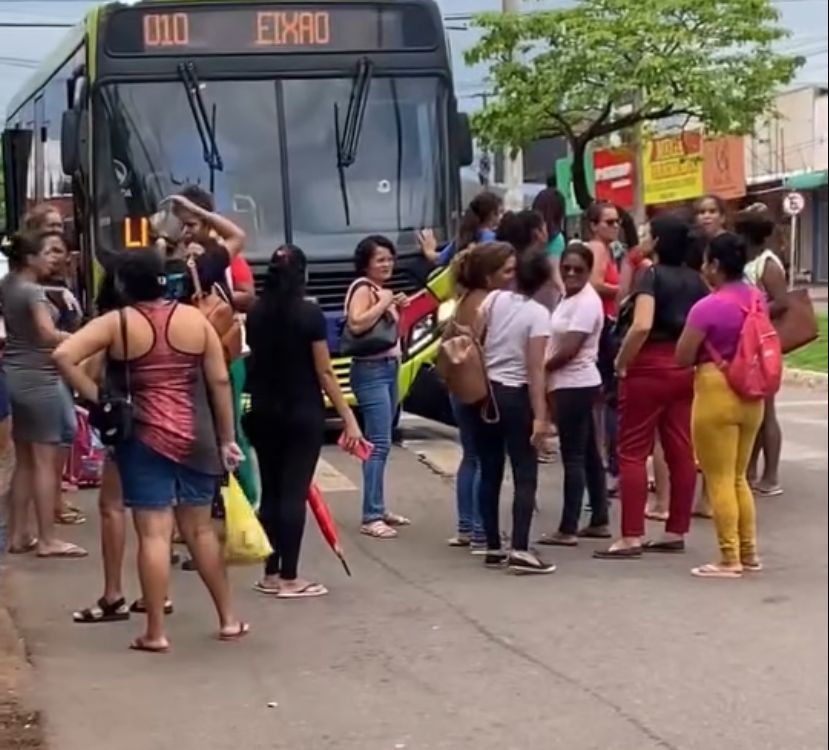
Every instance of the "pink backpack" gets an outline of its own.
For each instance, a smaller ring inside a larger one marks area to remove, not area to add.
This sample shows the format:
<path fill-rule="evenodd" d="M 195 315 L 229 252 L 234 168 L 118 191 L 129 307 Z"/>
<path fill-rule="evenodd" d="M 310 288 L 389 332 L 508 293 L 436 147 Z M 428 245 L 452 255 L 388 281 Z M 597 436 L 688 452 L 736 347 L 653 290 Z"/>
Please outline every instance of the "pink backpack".
<path fill-rule="evenodd" d="M 746 316 L 744 320 L 735 354 L 730 362 L 726 362 L 711 344 L 706 340 L 705 344 L 707 352 L 717 366 L 723 371 L 730 386 L 735 393 L 746 400 L 761 400 L 773 395 L 779 390 L 782 380 L 783 362 L 781 344 L 777 333 L 766 311 L 762 306 L 760 295 L 756 290 L 752 290 L 751 301 L 747 309 L 737 297 L 724 292 L 719 293 L 731 298 L 742 309 Z"/>

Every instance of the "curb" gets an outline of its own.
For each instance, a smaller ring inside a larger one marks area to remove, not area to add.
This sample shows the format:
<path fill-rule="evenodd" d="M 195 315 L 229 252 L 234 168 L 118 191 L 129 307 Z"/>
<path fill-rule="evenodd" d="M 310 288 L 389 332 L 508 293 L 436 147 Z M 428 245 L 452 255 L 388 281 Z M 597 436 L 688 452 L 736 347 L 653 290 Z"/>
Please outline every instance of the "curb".
<path fill-rule="evenodd" d="M 822 372 L 789 368 L 785 368 L 783 375 L 783 383 L 786 385 L 797 385 L 806 387 L 815 390 L 829 390 L 829 374 Z"/>

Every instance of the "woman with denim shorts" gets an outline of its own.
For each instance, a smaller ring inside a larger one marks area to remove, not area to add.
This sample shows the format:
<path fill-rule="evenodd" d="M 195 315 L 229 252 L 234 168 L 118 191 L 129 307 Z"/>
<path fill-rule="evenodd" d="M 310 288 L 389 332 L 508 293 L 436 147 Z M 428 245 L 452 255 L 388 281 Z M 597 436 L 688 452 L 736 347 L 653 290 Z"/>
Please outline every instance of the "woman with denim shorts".
<path fill-rule="evenodd" d="M 351 369 L 351 385 L 363 418 L 365 438 L 375 446 L 370 456 L 363 464 L 363 497 L 361 533 L 374 538 L 389 539 L 397 536 L 396 527 L 411 525 L 409 518 L 386 511 L 384 491 L 384 475 L 391 444 L 393 423 L 398 403 L 398 379 L 400 346 L 399 340 L 387 350 L 370 356 L 353 358 Z M 356 335 L 367 333 L 387 314 L 399 319 L 399 311 L 407 302 L 405 294 L 397 294 L 383 287 L 392 277 L 396 253 L 394 245 L 388 238 L 374 234 L 361 241 L 355 250 L 355 269 L 358 277 L 347 292 L 345 307 L 348 328 Z"/>
<path fill-rule="evenodd" d="M 80 364 L 101 351 L 107 351 L 108 378 L 125 392 L 128 373 L 134 425 L 131 436 L 116 446 L 115 454 L 126 506 L 131 509 L 139 541 L 138 566 L 147 618 L 146 633 L 133 641 L 132 649 L 163 653 L 171 647 L 164 631 L 164 610 L 170 570 L 170 548 L 174 516 L 214 602 L 219 620 L 219 639 L 234 640 L 246 635 L 250 627 L 235 617 L 219 541 L 210 517 L 211 507 L 223 472 L 236 466 L 240 453 L 234 441 L 234 422 L 229 377 L 218 335 L 198 309 L 164 299 L 163 262 L 157 253 L 131 250 L 120 257 L 115 272 L 115 282 L 129 306 L 96 318 L 60 346 L 53 355 L 62 373 L 83 398 L 95 403 L 100 395 L 98 386 Z M 126 327 L 126 348 L 123 341 L 122 321 Z"/>

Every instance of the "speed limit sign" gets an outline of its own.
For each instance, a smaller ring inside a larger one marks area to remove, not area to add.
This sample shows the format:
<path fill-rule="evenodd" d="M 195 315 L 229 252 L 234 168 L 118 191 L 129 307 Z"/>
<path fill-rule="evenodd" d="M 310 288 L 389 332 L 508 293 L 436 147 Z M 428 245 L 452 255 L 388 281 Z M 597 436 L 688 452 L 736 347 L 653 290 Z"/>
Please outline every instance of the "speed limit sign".
<path fill-rule="evenodd" d="M 801 193 L 795 192 L 790 192 L 783 198 L 783 211 L 789 216 L 796 216 L 803 211 L 805 204 L 805 198 Z"/>

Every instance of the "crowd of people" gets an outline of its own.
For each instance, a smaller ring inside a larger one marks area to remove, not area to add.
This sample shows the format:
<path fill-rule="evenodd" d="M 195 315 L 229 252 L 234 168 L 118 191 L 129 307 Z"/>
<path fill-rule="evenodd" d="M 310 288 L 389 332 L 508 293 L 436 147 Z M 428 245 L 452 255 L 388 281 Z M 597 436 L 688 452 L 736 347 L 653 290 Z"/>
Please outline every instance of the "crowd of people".
<path fill-rule="evenodd" d="M 73 270 L 58 211 L 37 206 L 7 249 L 10 271 L 0 284 L 6 338 L 0 377 L 0 493 L 9 488 L 7 550 L 47 558 L 82 558 L 88 551 L 59 537 L 55 527 L 87 520 L 62 494 L 61 476 L 76 427 L 76 399 L 111 428 L 99 497 L 104 588 L 97 602 L 74 613 L 76 623 L 121 621 L 145 612 L 148 624 L 133 649 L 163 653 L 170 648 L 163 621 L 174 609 L 168 590 L 174 540 L 184 541 L 216 607 L 219 639 L 238 640 L 251 628 L 235 614 L 216 523 L 222 517 L 221 484 L 229 472 L 237 474 L 274 548 L 253 588 L 265 595 L 292 599 L 326 595 L 326 586 L 298 574 L 308 491 L 323 446 L 326 396 L 344 424 L 342 447 L 364 458 L 360 533 L 376 540 L 392 540 L 412 521 L 387 507 L 386 470 L 399 403 L 397 385 L 401 348 L 398 321 L 409 300 L 388 288 L 398 250 L 382 235 L 366 236 L 354 251 L 355 278 L 344 299 L 342 352 L 352 356 L 350 380 L 361 418 L 351 411 L 333 370 L 326 321 L 320 307 L 306 296 L 307 261 L 301 249 L 288 244 L 273 251 L 259 295 L 244 256 L 245 232 L 215 210 L 211 194 L 192 185 L 166 201 L 152 223 L 153 251 L 124 251 L 105 275 L 97 300 L 97 316 L 83 324 L 81 307 L 69 288 Z M 754 495 L 778 495 L 781 436 L 772 393 L 763 401 L 745 399 L 731 387 L 720 363 L 735 357 L 748 307 L 756 294 L 772 319 L 786 314 L 785 269 L 768 244 L 775 224 L 763 205 L 740 211 L 728 232 L 723 202 L 711 195 L 698 202 L 694 218 L 663 212 L 638 233 L 628 214 L 612 204 L 597 202 L 586 211 L 587 240 L 564 241 L 564 202 L 552 183 L 526 211 L 503 213 L 500 197 L 484 192 L 470 202 L 456 236 L 442 246 L 428 229 L 418 235 L 424 255 L 434 264 L 450 267 L 456 291 L 455 312 L 446 333 L 464 331 L 474 339 L 486 378 L 486 397 L 473 403 L 449 389 L 462 455 L 456 482 L 457 530 L 448 543 L 481 556 L 485 565 L 524 574 L 552 573 L 556 566 L 539 554 L 530 534 L 536 510 L 549 500 L 538 495 L 539 462 L 549 458 L 551 438 L 557 434 L 563 470 L 562 511 L 558 528 L 537 536 L 539 546 L 575 547 L 584 539 L 612 540 L 611 503 L 619 497 L 620 535 L 593 555 L 604 560 L 639 558 L 646 552 L 682 553 L 693 514 L 714 515 L 721 559 L 692 569 L 700 577 L 733 578 L 761 568 L 754 525 Z M 213 294 L 246 319 L 247 358 L 229 356 L 226 334 L 198 308 L 204 294 Z M 122 583 L 127 508 L 133 512 L 142 596 L 128 605 Z M 500 504 L 507 458 L 514 479 L 511 534 L 502 534 Z M 665 521 L 664 534 L 647 539 L 645 518 Z M 249 409 L 242 414 L 241 390 L 250 393 Z M 260 481 L 250 478 L 253 451 Z M 585 494 L 590 520 L 581 523 Z M 695 507 L 698 472 L 704 484 Z"/>

